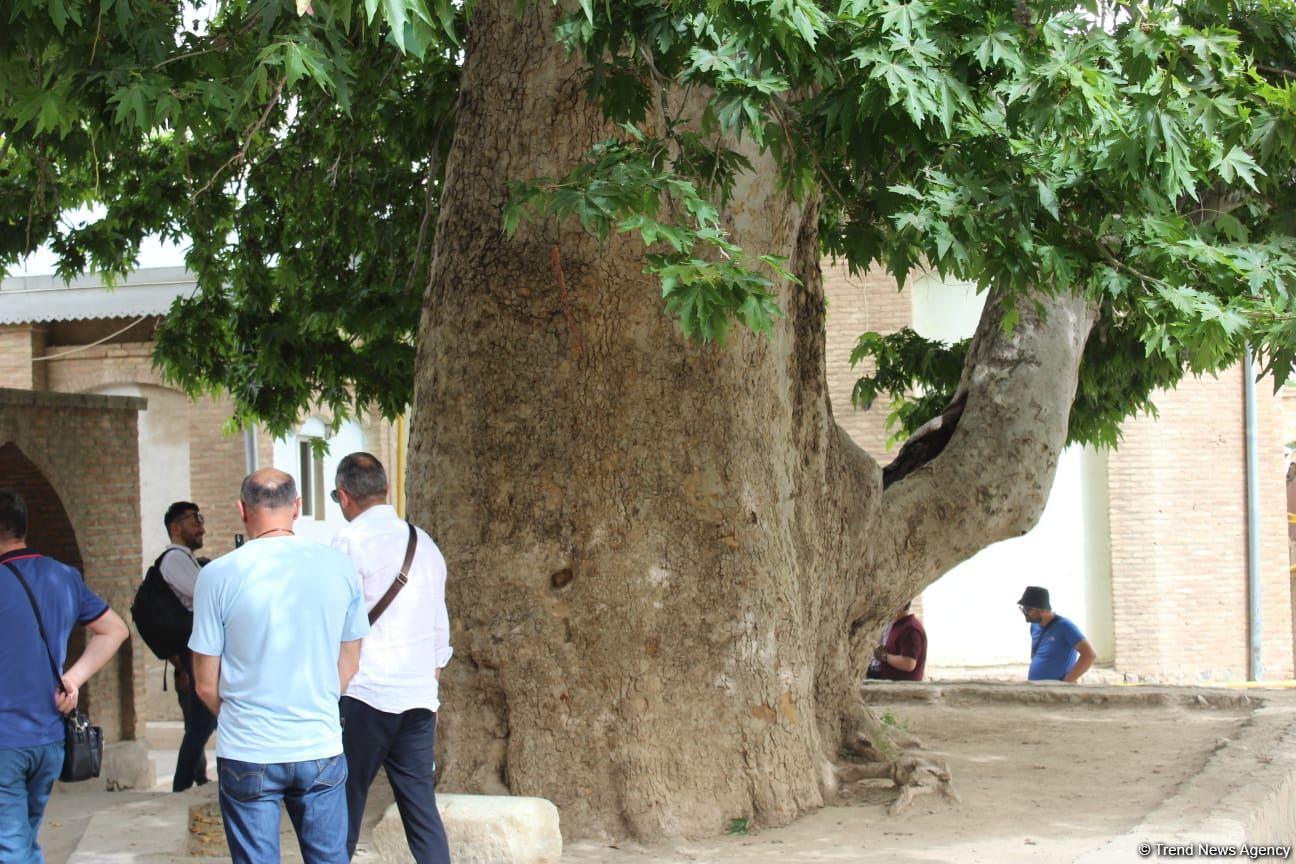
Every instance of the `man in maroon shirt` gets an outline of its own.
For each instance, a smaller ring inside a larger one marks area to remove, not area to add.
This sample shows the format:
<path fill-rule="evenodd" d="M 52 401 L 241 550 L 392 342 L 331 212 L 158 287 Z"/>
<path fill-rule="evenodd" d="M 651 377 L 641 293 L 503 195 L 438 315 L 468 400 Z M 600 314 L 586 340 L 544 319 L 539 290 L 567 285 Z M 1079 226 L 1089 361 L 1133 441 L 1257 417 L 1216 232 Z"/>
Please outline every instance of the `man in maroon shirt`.
<path fill-rule="evenodd" d="M 892 621 L 884 634 L 883 641 L 874 651 L 874 662 L 870 664 L 867 677 L 871 679 L 921 681 L 924 673 L 927 642 L 925 631 L 920 621 L 910 610 L 911 600 L 903 608 Z"/>

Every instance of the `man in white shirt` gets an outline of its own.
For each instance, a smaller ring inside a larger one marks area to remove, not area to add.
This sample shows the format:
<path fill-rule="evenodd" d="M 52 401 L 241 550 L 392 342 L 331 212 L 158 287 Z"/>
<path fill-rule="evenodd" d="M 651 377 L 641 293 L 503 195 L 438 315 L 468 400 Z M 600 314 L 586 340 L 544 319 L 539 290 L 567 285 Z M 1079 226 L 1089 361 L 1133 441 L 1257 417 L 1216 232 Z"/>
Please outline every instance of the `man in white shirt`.
<path fill-rule="evenodd" d="M 450 864 L 447 838 L 436 806 L 433 751 L 440 671 L 450 659 L 449 624 L 444 597 L 446 566 L 440 551 L 425 532 L 415 528 L 416 548 L 404 585 L 375 619 L 371 616 L 400 574 L 411 534 L 410 527 L 387 502 L 388 480 L 380 461 L 370 454 L 360 452 L 347 455 L 338 466 L 332 497 L 349 523 L 334 538 L 333 545 L 351 558 L 360 574 L 366 607 L 370 610 L 371 630 L 361 643 L 360 669 L 341 699 L 344 750 L 347 758 L 348 855 L 354 855 L 368 790 L 380 766 L 385 767 L 399 809 L 415 864 Z"/>
<path fill-rule="evenodd" d="M 175 671 L 175 688 L 184 721 L 184 735 L 178 752 L 172 787 L 176 793 L 207 782 L 205 747 L 216 727 L 216 719 L 195 694 L 193 683 L 192 654 L 187 649 L 171 660 Z M 169 506 L 163 518 L 171 542 L 160 556 L 159 568 L 164 580 L 185 608 L 192 612 L 195 587 L 202 564 L 193 554 L 204 545 L 205 521 L 196 504 L 186 501 L 177 501 Z"/>

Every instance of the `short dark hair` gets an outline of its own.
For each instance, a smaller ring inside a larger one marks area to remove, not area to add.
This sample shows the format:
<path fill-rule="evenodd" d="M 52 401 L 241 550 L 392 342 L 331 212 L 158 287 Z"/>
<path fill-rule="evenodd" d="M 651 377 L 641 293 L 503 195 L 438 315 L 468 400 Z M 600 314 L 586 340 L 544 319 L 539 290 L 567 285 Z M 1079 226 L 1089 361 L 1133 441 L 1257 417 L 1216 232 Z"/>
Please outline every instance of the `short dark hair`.
<path fill-rule="evenodd" d="M 362 501 L 386 496 L 389 486 L 388 478 L 380 461 L 368 452 L 356 452 L 347 455 L 340 462 L 336 470 L 335 481 L 336 486 L 345 491 L 353 498 Z"/>
<path fill-rule="evenodd" d="M 0 490 L 0 537 L 5 537 L 11 540 L 22 540 L 26 538 L 28 523 L 28 511 L 25 501 L 16 490 L 6 488 Z"/>
<path fill-rule="evenodd" d="M 171 526 L 176 522 L 184 518 L 190 510 L 196 512 L 200 509 L 197 504 L 187 501 L 176 501 L 169 506 L 164 515 L 164 526 L 169 535 Z"/>
<path fill-rule="evenodd" d="M 246 507 L 273 509 L 293 505 L 298 497 L 295 482 L 291 476 L 284 472 L 257 471 L 250 474 L 244 479 L 240 489 L 240 499 Z"/>

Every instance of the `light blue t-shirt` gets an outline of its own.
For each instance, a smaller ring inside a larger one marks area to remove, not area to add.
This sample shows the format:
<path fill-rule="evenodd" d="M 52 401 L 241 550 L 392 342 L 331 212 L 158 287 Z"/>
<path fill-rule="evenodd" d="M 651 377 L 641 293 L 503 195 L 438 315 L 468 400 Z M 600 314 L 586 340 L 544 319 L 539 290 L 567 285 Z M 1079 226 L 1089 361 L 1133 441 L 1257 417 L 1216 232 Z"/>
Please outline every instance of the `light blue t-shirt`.
<path fill-rule="evenodd" d="M 337 667 L 341 642 L 361 639 L 370 630 L 358 576 L 348 556 L 325 546 L 293 535 L 256 539 L 206 565 L 198 578 L 194 600 L 194 629 L 188 645 L 193 652 L 221 657 L 217 756 L 255 763 L 284 763 L 331 757 L 343 752 L 338 707 L 340 693 Z"/>
<path fill-rule="evenodd" d="M 1085 638 L 1074 622 L 1061 616 L 1056 616 L 1048 628 L 1033 622 L 1030 628 L 1033 651 L 1028 680 L 1062 680 L 1079 658 L 1075 646 Z"/>

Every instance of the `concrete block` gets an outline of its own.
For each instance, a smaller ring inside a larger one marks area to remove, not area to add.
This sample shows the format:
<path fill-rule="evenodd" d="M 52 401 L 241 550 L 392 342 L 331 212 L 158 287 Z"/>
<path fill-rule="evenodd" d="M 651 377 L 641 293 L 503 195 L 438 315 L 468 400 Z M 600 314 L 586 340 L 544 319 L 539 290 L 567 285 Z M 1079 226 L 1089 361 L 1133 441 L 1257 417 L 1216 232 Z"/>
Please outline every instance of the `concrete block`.
<path fill-rule="evenodd" d="M 558 809 L 546 799 L 531 797 L 448 794 L 437 794 L 437 802 L 449 842 L 451 859 L 457 864 L 558 864 L 562 851 Z M 393 803 L 373 830 L 373 845 L 384 864 L 413 864 L 397 806 Z"/>
<path fill-rule="evenodd" d="M 100 778 L 108 790 L 134 789 L 149 790 L 157 783 L 155 767 L 149 756 L 148 743 L 142 740 L 130 740 L 105 744 Z"/>

